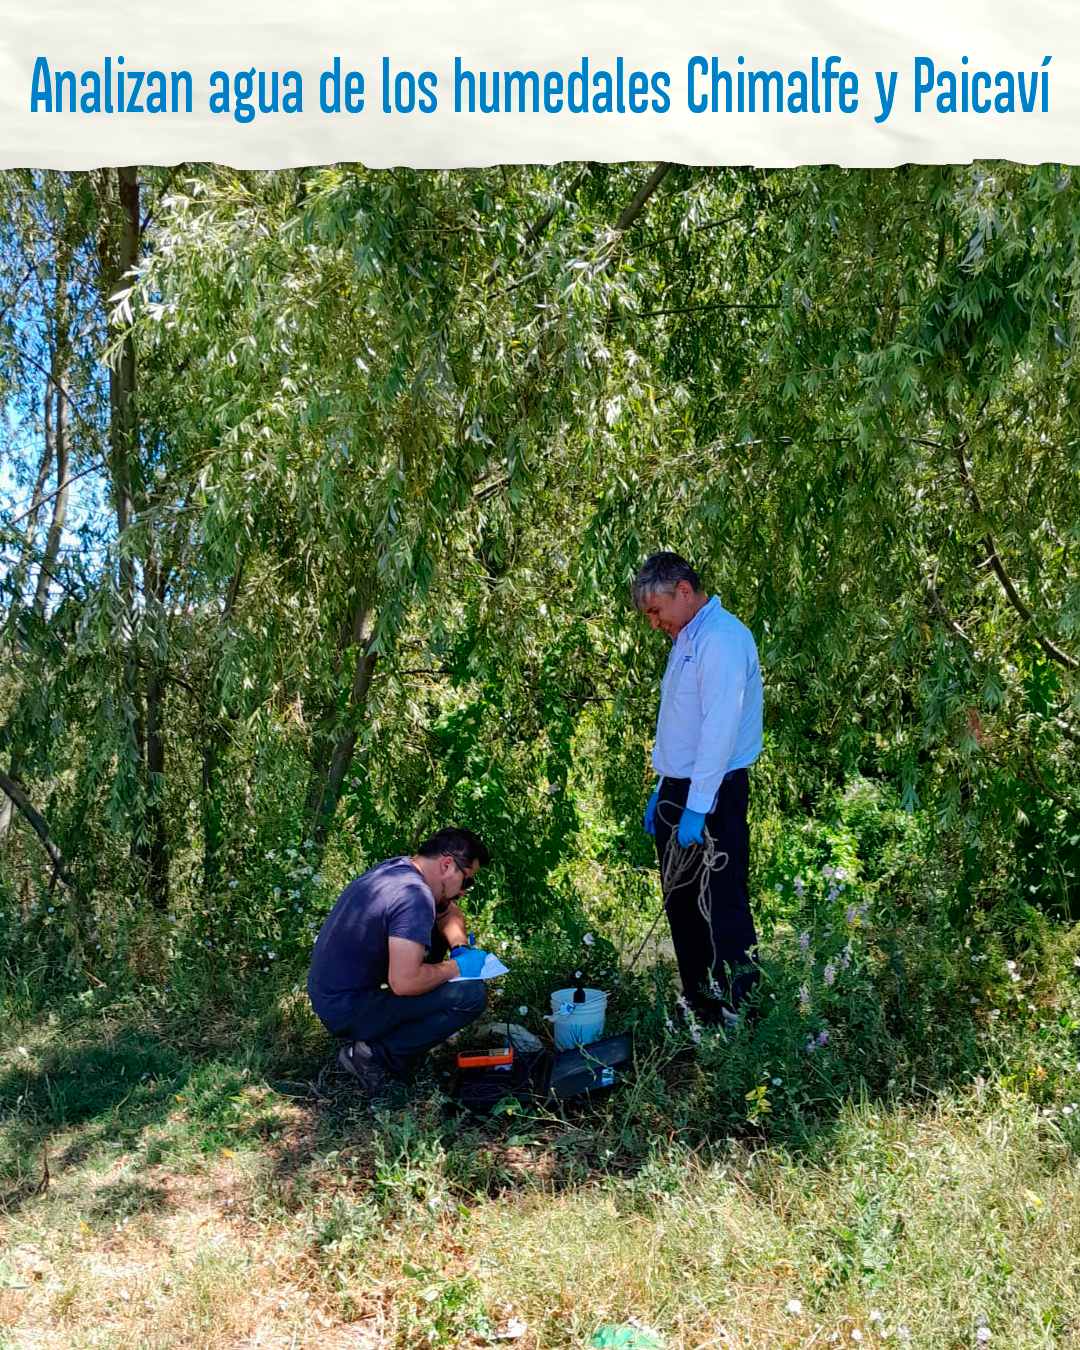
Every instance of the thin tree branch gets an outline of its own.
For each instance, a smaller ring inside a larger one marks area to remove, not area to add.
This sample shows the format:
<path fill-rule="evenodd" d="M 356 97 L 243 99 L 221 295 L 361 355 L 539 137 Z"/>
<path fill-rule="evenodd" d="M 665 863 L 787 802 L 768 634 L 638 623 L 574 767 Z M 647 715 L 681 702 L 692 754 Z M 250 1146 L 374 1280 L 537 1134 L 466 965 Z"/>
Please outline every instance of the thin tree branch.
<path fill-rule="evenodd" d="M 640 319 L 672 315 L 696 313 L 719 310 L 766 310 L 781 308 L 777 303 L 743 303 L 718 302 L 705 304 L 681 306 L 643 311 L 626 311 L 613 316 L 618 319 Z"/>
<path fill-rule="evenodd" d="M 560 200 L 543 213 L 527 230 L 522 242 L 522 252 L 529 248 L 549 226 L 557 213 L 568 201 L 572 200 L 589 170 L 589 165 L 585 164 L 580 170 L 565 191 L 560 194 Z M 483 285 L 490 286 L 497 279 L 499 271 L 498 263 L 488 272 Z M 520 282 L 506 289 L 509 291 L 524 283 Z"/>
<path fill-rule="evenodd" d="M 31 507 L 18 516 L 6 523 L 8 528 L 12 528 L 20 523 L 47 502 L 51 500 L 72 483 L 96 471 L 101 471 L 105 466 L 108 456 L 104 456 L 77 473 L 69 476 L 51 492 L 45 495 Z"/>
<path fill-rule="evenodd" d="M 615 224 L 615 231 L 621 233 L 627 230 L 638 217 L 649 199 L 672 167 L 671 162 L 660 162 L 626 207 Z"/>
<path fill-rule="evenodd" d="M 527 231 L 523 241 L 523 247 L 528 247 L 548 228 L 556 213 L 557 207 L 554 203 Z M 558 207 L 564 206 L 567 201 L 572 200 L 589 170 L 588 165 L 584 165 L 561 196 L 562 200 L 558 203 Z"/>
<path fill-rule="evenodd" d="M 1080 744 L 1080 729 L 1061 717 L 1054 717 L 1053 723 L 1063 735 L 1077 743 Z"/>
<path fill-rule="evenodd" d="M 914 546 L 909 543 L 909 550 L 932 607 L 939 617 L 952 632 L 970 645 L 972 641 L 950 615 L 939 595 L 936 584 L 938 568 L 940 564 L 940 560 L 930 575 L 923 575 L 922 567 Z"/>
<path fill-rule="evenodd" d="M 1048 784 L 1039 769 L 1030 750 L 1027 755 L 1027 763 L 1033 777 L 1025 780 L 1035 786 L 1056 805 L 1073 817 L 1080 817 L 1080 810 L 1075 804 L 1070 802 Z"/>
<path fill-rule="evenodd" d="M 1035 622 L 1034 615 L 1022 599 L 1002 562 L 992 533 L 988 529 L 983 537 L 982 542 L 987 562 L 996 575 L 1007 598 L 1026 625 L 1034 629 Z M 985 519 L 985 514 L 964 453 L 964 438 L 958 438 L 952 446 L 959 466 L 961 478 L 976 514 Z M 1048 657 L 1069 669 L 1080 669 L 1080 662 L 1035 631 L 1032 637 Z"/>
<path fill-rule="evenodd" d="M 689 234 L 710 232 L 733 222 L 742 220 L 742 215 L 738 212 L 718 220 L 688 227 L 685 233 Z M 674 241 L 684 236 L 681 231 L 642 242 L 653 248 L 662 244 Z"/>
<path fill-rule="evenodd" d="M 69 880 L 69 871 L 65 858 L 51 838 L 47 823 L 30 801 L 25 792 L 18 783 L 2 770 L 0 770 L 0 788 L 19 810 L 39 837 L 57 873 L 66 884 Z"/>

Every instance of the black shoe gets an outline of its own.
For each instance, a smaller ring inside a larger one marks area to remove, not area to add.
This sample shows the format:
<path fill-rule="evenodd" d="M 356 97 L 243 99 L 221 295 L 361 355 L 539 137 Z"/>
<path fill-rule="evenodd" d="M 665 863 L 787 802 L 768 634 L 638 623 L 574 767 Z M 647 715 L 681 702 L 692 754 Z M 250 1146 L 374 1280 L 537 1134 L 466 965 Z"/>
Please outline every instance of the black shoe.
<path fill-rule="evenodd" d="M 387 1097 L 393 1085 L 394 1079 L 374 1058 L 370 1046 L 361 1039 L 341 1046 L 337 1058 L 339 1066 L 346 1072 L 356 1079 L 359 1086 L 374 1101 L 381 1101 Z"/>

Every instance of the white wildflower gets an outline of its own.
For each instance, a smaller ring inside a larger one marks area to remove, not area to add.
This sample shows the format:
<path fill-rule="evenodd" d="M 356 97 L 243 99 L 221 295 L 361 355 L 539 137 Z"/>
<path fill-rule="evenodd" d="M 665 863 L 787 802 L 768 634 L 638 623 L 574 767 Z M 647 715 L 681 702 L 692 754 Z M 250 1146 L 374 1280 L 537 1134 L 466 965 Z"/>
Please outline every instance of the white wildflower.
<path fill-rule="evenodd" d="M 798 1315 L 802 1313 L 802 1305 L 800 1300 L 796 1298 L 792 1298 L 787 1302 L 786 1311 L 791 1314 Z"/>

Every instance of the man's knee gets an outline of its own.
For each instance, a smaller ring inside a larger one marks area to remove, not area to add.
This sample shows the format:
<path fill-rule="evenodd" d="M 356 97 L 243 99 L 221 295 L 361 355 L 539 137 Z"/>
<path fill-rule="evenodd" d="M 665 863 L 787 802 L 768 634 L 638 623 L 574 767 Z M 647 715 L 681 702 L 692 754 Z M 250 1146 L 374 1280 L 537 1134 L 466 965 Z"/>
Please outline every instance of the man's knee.
<path fill-rule="evenodd" d="M 481 1015 L 487 1007 L 488 997 L 486 984 L 480 980 L 466 980 L 447 987 L 453 991 L 453 1005 L 465 1019 L 472 1020 Z"/>

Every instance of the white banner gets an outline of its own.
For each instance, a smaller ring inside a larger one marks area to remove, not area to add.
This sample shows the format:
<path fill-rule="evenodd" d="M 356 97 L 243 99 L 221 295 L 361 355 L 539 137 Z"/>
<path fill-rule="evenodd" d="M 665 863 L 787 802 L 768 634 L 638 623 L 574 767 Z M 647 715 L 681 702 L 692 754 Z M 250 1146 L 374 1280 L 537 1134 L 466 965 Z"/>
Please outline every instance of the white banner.
<path fill-rule="evenodd" d="M 1080 7 L 1065 0 L 1032 0 L 1028 4 L 976 3 L 761 0 L 752 6 L 701 0 L 386 0 L 365 4 L 340 0 L 209 0 L 76 3 L 72 0 L 25 2 L 5 19 L 0 45 L 0 167 L 88 168 L 96 165 L 204 160 L 255 168 L 357 160 L 375 168 L 402 164 L 424 168 L 584 159 L 790 166 L 807 163 L 877 166 L 1001 157 L 1027 162 L 1080 160 Z"/>

